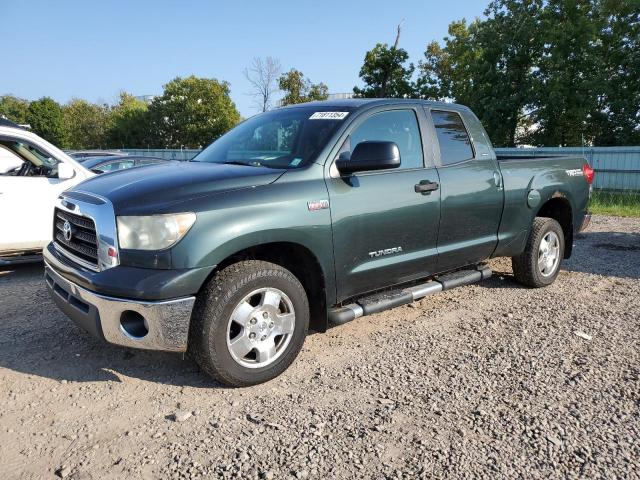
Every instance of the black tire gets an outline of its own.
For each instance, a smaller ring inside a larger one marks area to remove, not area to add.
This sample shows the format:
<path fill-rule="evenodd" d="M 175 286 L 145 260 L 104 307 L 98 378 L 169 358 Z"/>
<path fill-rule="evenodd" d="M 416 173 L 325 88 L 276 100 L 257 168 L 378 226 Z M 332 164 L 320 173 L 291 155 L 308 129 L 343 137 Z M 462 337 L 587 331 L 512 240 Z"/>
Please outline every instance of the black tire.
<path fill-rule="evenodd" d="M 292 364 L 301 349 L 308 331 L 309 319 L 309 306 L 305 290 L 296 277 L 289 271 L 275 264 L 263 261 L 249 260 L 232 264 L 217 273 L 197 296 L 192 317 L 189 338 L 189 353 L 205 372 L 223 384 L 235 387 L 250 386 L 268 381 L 278 376 Z M 286 294 L 293 306 L 295 317 L 295 323 L 290 340 L 277 359 L 267 366 L 258 368 L 247 368 L 234 359 L 227 344 L 228 325 L 235 308 L 252 292 L 262 288 L 275 288 Z"/>
<path fill-rule="evenodd" d="M 535 217 L 525 249 L 521 254 L 512 258 L 512 267 L 515 278 L 519 283 L 527 286 L 536 288 L 548 286 L 554 282 L 558 275 L 561 262 L 564 257 L 565 246 L 564 241 L 564 236 L 562 228 L 558 222 L 552 218 L 540 217 Z M 543 274 L 538 264 L 538 257 L 541 240 L 551 232 L 555 233 L 559 242 L 559 259 L 554 269 L 546 275 Z"/>

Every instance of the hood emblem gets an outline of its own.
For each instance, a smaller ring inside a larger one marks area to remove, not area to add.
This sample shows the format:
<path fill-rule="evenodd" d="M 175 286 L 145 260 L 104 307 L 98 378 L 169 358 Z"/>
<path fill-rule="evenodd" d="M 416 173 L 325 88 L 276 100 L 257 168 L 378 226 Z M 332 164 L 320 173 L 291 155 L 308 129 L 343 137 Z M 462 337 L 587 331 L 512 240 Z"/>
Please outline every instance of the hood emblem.
<path fill-rule="evenodd" d="M 68 242 L 72 240 L 73 234 L 71 223 L 67 220 L 66 219 L 63 225 L 63 233 L 64 239 Z"/>

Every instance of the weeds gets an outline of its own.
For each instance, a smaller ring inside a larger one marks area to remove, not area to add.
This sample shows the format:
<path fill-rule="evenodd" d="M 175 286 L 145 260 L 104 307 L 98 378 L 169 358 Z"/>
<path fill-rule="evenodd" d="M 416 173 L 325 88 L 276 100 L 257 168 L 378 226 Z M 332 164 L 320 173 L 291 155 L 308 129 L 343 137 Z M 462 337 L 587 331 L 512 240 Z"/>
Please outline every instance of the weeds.
<path fill-rule="evenodd" d="M 640 192 L 615 192 L 597 190 L 593 192 L 589 208 L 593 214 L 621 216 L 624 217 L 640 217 Z"/>

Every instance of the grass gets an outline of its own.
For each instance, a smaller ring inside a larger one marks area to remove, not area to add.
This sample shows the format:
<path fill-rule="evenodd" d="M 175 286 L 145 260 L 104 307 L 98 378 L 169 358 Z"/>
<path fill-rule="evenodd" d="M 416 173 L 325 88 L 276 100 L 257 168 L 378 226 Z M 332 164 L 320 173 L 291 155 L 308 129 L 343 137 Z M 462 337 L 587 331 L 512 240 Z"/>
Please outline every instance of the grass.
<path fill-rule="evenodd" d="M 608 215 L 627 217 L 640 217 L 640 192 L 634 192 L 626 193 L 595 190 L 592 196 L 589 208 L 593 214 Z"/>

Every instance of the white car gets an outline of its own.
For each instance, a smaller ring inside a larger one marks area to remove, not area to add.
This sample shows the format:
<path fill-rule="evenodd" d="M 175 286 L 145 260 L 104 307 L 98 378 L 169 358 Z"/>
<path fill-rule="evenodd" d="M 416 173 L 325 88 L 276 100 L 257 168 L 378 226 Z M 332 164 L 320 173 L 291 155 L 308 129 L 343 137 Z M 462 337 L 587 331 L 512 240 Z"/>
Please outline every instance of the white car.
<path fill-rule="evenodd" d="M 0 256 L 28 253 L 42 250 L 51 239 L 53 232 L 53 212 L 55 200 L 65 190 L 95 175 L 61 150 L 38 136 L 7 121 L 0 121 Z"/>

